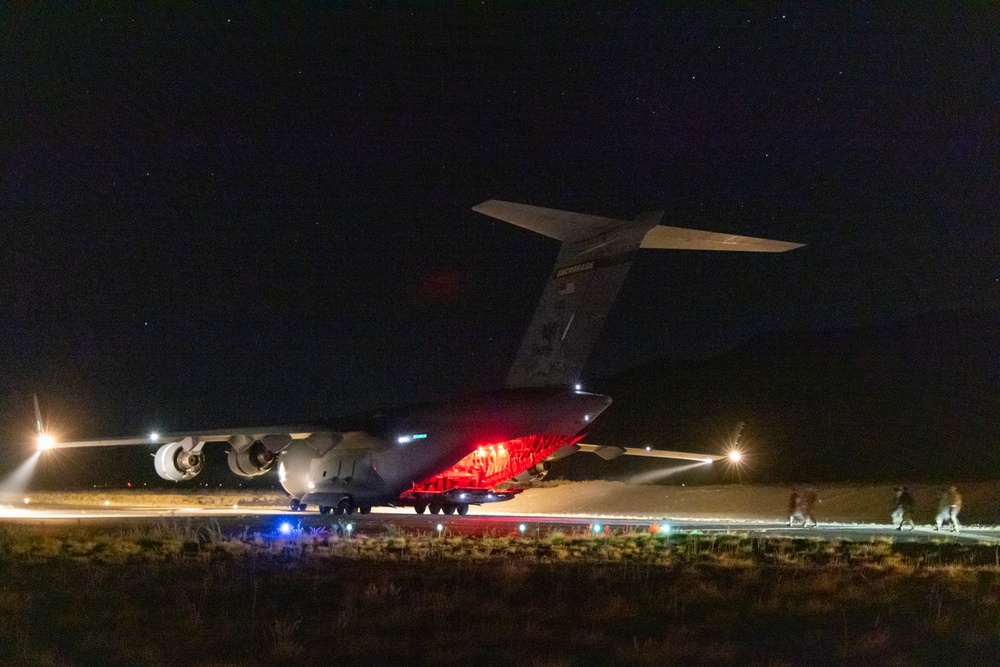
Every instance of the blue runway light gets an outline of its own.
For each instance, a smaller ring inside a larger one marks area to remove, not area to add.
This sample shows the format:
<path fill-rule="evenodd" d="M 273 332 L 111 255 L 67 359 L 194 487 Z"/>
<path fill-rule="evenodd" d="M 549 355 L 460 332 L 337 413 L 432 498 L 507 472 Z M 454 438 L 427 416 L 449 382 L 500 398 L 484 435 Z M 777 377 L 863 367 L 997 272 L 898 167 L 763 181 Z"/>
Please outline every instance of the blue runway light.
<path fill-rule="evenodd" d="M 279 533 L 286 536 L 291 534 L 293 530 L 291 523 L 286 521 L 281 523 L 279 527 Z"/>
<path fill-rule="evenodd" d="M 601 524 L 594 524 L 593 527 L 593 532 L 595 533 L 599 533 L 601 532 L 603 528 Z"/>

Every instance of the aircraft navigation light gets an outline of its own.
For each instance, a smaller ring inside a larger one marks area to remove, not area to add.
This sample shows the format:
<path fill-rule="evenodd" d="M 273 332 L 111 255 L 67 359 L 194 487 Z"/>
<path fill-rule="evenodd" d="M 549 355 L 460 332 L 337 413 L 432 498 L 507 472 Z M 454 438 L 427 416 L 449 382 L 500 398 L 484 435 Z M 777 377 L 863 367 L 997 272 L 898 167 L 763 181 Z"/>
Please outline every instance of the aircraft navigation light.
<path fill-rule="evenodd" d="M 159 440 L 159 436 L 158 432 L 154 431 L 150 433 L 149 438 L 151 442 L 155 442 Z"/>
<path fill-rule="evenodd" d="M 733 463 L 737 463 L 741 461 L 742 457 L 741 451 L 734 450 L 729 453 L 729 458 Z"/>
<path fill-rule="evenodd" d="M 574 390 L 578 392 L 582 390 L 582 385 L 578 383 L 574 385 Z"/>
<path fill-rule="evenodd" d="M 588 422 L 589 422 L 590 418 L 590 416 L 591 415 L 588 414 L 584 415 L 584 420 Z"/>
<path fill-rule="evenodd" d="M 412 437 L 407 435 L 405 436 L 399 436 L 397 439 L 397 443 L 400 444 L 405 444 L 411 442 L 412 438 Z"/>
<path fill-rule="evenodd" d="M 51 449 L 55 443 L 55 438 L 49 434 L 42 433 L 38 435 L 37 444 L 37 449 L 40 451 Z"/>

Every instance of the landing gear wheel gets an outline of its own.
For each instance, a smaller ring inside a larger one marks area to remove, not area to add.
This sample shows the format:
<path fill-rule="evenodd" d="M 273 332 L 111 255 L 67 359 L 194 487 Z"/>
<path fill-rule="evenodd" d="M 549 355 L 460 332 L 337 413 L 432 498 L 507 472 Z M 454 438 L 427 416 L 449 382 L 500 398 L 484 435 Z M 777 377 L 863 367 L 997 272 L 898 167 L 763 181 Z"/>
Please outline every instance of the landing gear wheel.
<path fill-rule="evenodd" d="M 347 515 L 351 515 L 355 512 L 356 506 L 351 498 L 347 497 L 342 499 L 338 504 L 338 508 L 343 514 Z"/>
<path fill-rule="evenodd" d="M 331 507 L 322 505 L 320 506 L 319 507 L 319 512 L 323 515 L 327 515 L 331 511 Z"/>
<path fill-rule="evenodd" d="M 424 513 L 426 509 L 426 505 L 421 503 L 418 503 L 414 505 L 414 509 L 417 514 L 422 514 Z"/>
<path fill-rule="evenodd" d="M 464 503 L 457 506 L 457 513 L 463 516 L 467 514 L 469 509 L 469 505 Z"/>
<path fill-rule="evenodd" d="M 456 507 L 453 505 L 446 505 L 443 509 L 443 513 L 447 515 L 451 515 L 455 513 Z"/>
<path fill-rule="evenodd" d="M 440 513 L 442 508 L 438 505 L 433 503 L 429 505 L 429 511 L 431 515 Z"/>
<path fill-rule="evenodd" d="M 299 511 L 300 509 L 299 502 L 298 500 L 293 498 L 290 502 L 290 507 L 291 511 Z"/>

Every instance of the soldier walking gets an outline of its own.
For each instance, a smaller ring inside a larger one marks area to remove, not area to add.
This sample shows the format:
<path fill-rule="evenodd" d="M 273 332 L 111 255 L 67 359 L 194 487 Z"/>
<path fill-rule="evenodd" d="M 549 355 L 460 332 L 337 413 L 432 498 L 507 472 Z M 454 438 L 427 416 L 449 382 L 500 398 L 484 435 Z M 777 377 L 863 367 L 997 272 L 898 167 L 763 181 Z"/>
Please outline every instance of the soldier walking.
<path fill-rule="evenodd" d="M 901 531 L 904 524 L 909 524 L 910 530 L 915 529 L 915 524 L 912 518 L 914 503 L 913 497 L 905 486 L 895 488 L 895 507 L 892 513 L 892 519 L 897 531 Z"/>
<path fill-rule="evenodd" d="M 802 497 L 800 505 L 801 511 L 800 513 L 803 518 L 803 527 L 808 527 L 810 519 L 814 527 L 819 526 L 813 514 L 814 505 L 819 502 L 815 489 L 810 487 L 806 491 Z"/>
<path fill-rule="evenodd" d="M 939 510 L 935 520 L 936 522 L 935 530 L 941 530 L 942 525 L 946 522 L 951 522 L 954 532 L 959 532 L 959 528 L 958 515 L 962 506 L 962 498 L 954 485 L 941 494 L 939 502 Z"/>
<path fill-rule="evenodd" d="M 796 489 L 792 487 L 788 502 L 788 508 L 787 512 L 788 516 L 788 526 L 793 526 L 797 519 L 804 523 L 804 518 L 801 510 L 800 497 Z"/>

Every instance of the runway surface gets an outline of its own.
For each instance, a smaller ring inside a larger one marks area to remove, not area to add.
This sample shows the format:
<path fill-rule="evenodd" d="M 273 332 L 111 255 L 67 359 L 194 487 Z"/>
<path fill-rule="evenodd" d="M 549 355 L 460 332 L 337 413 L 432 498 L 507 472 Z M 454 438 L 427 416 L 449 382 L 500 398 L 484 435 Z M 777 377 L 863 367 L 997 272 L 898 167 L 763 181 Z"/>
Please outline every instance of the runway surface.
<path fill-rule="evenodd" d="M 963 526 L 959 532 L 933 530 L 933 526 L 919 526 L 913 530 L 896 531 L 892 526 L 876 524 L 826 523 L 811 528 L 790 527 L 783 523 L 759 521 L 739 521 L 720 519 L 656 519 L 622 516 L 532 514 L 506 514 L 474 506 L 468 516 L 417 514 L 411 509 L 376 508 L 371 514 L 344 516 L 322 515 L 315 511 L 295 512 L 287 510 L 237 507 L 233 508 L 122 506 L 0 506 L 0 524 L 127 527 L 165 520 L 214 521 L 224 530 L 272 533 L 282 529 L 301 530 L 337 526 L 350 529 L 355 535 L 378 535 L 389 531 L 419 533 L 480 536 L 517 534 L 544 535 L 551 532 L 609 534 L 655 531 L 674 533 L 732 534 L 860 541 L 888 539 L 904 542 L 917 542 L 951 540 L 972 543 L 1000 544 L 1000 526 Z"/>

